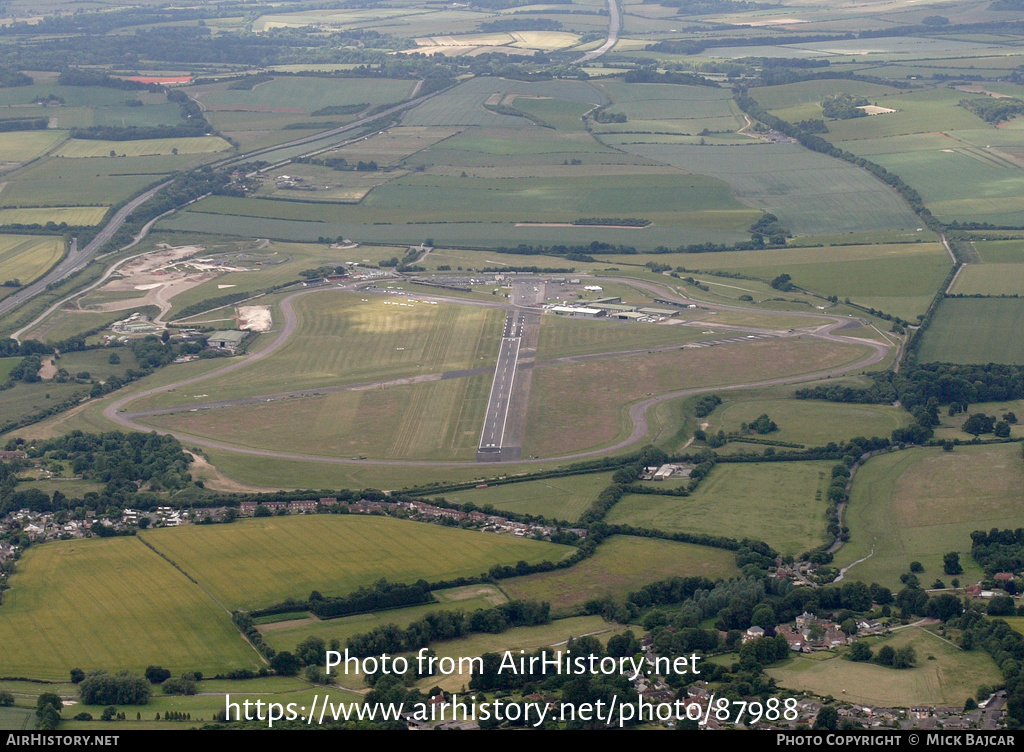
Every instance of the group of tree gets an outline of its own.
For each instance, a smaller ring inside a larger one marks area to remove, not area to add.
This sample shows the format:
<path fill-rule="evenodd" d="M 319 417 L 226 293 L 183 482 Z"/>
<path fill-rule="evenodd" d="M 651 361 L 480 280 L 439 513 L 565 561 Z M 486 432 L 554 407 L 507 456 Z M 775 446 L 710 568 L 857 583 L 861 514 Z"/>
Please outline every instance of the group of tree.
<path fill-rule="evenodd" d="M 870 104 L 865 97 L 842 93 L 825 98 L 821 104 L 823 113 L 826 117 L 834 119 L 849 119 L 867 116 L 867 112 L 861 108 Z"/>
<path fill-rule="evenodd" d="M 81 703 L 88 705 L 143 705 L 148 703 L 151 695 L 151 684 L 143 677 L 124 671 L 117 674 L 111 674 L 103 670 L 96 670 L 88 673 L 78 685 Z"/>

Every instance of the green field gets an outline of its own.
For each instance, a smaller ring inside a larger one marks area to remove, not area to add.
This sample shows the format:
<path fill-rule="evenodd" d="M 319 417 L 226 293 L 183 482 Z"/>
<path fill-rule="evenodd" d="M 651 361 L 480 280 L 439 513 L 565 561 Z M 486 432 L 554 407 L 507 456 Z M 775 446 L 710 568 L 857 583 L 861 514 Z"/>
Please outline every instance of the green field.
<path fill-rule="evenodd" d="M 984 263 L 1003 264 L 1024 262 L 1024 240 L 990 240 L 986 241 L 976 240 L 971 243 L 979 254 Z"/>
<path fill-rule="evenodd" d="M 769 667 L 766 671 L 782 688 L 832 696 L 853 703 L 886 707 L 934 706 L 962 707 L 967 698 L 973 697 L 980 684 L 1000 685 L 1001 675 L 994 661 L 983 650 L 965 651 L 924 629 L 908 628 L 886 638 L 867 638 L 874 653 L 885 644 L 897 649 L 912 645 L 918 658 L 915 668 L 898 670 L 863 662 L 852 662 L 832 653 L 793 656 L 784 665 Z"/>
<path fill-rule="evenodd" d="M 808 104 L 819 104 L 825 97 L 834 95 L 840 90 L 845 93 L 874 98 L 898 92 L 900 90 L 884 85 L 852 80 L 837 82 L 833 80 L 811 80 L 768 87 L 758 87 L 750 89 L 749 94 L 766 110 L 773 111 Z"/>
<path fill-rule="evenodd" d="M 621 524 L 664 531 L 719 535 L 740 539 L 745 537 L 764 541 L 783 554 L 797 555 L 824 543 L 826 501 L 822 499 L 831 481 L 830 462 L 787 462 L 762 464 L 751 463 L 719 464 L 690 497 L 659 496 L 643 494 L 627 495 L 613 508 L 606 518 L 609 524 Z M 644 484 L 656 489 L 660 484 L 651 482 Z"/>
<path fill-rule="evenodd" d="M 1013 298 L 973 298 L 955 299 L 947 298 L 941 302 L 923 339 L 919 356 L 920 362 L 991 363 L 1024 364 L 1024 337 L 1021 332 L 1024 325 L 1024 300 Z"/>
<path fill-rule="evenodd" d="M 493 94 L 549 97 L 583 103 L 600 104 L 607 102 L 606 97 L 590 84 L 581 81 L 563 80 L 532 82 L 513 81 L 499 78 L 474 78 L 418 106 L 403 116 L 403 124 L 440 126 L 461 125 L 474 125 L 487 127 L 536 128 L 534 124 L 525 118 L 501 114 L 486 109 L 483 105 Z"/>
<path fill-rule="evenodd" d="M 0 162 L 25 162 L 37 157 L 53 148 L 67 135 L 64 131 L 42 130 L 41 131 L 5 132 L 3 141 L 0 145 Z"/>
<path fill-rule="evenodd" d="M 0 225 L 7 224 L 37 224 L 44 225 L 50 222 L 57 224 L 65 223 L 72 226 L 83 226 L 99 224 L 108 211 L 109 207 L 63 207 L 8 209 L 0 209 Z"/>
<path fill-rule="evenodd" d="M 297 645 L 310 636 L 321 637 L 327 644 L 336 639 L 344 646 L 349 637 L 368 632 L 382 626 L 393 624 L 403 629 L 431 613 L 439 611 L 463 611 L 469 613 L 478 609 L 488 609 L 508 601 L 494 585 L 479 585 L 432 592 L 439 602 L 426 605 L 380 611 L 328 620 L 320 620 L 312 617 L 299 620 L 282 621 L 263 625 L 259 629 L 270 645 L 277 651 L 288 650 L 293 652 Z"/>
<path fill-rule="evenodd" d="M 943 572 L 942 557 L 947 552 L 958 551 L 965 573 L 959 577 L 963 583 L 977 582 L 983 574 L 969 555 L 971 531 L 996 527 L 1014 529 L 1020 526 L 1019 489 L 1024 479 L 1024 469 L 1017 444 L 957 447 L 951 454 L 938 449 L 912 449 L 874 457 L 857 471 L 845 520 L 852 539 L 836 554 L 835 566 L 846 566 L 859 559 L 871 556 L 851 569 L 847 577 L 899 589 L 899 575 L 908 571 L 910 561 L 920 561 L 926 569 L 921 581 L 930 584 L 934 578 L 949 579 Z"/>
<path fill-rule="evenodd" d="M 699 329 L 676 325 L 655 325 L 635 322 L 603 321 L 587 321 L 553 315 L 543 316 L 537 356 L 538 361 L 579 355 L 630 350 L 690 342 L 707 338 L 711 335 L 702 335 Z"/>
<path fill-rule="evenodd" d="M 247 520 L 228 525 L 156 530 L 144 533 L 144 540 L 195 578 L 211 597 L 228 609 L 253 609 L 281 602 L 287 597 L 304 598 L 315 588 L 326 596 L 345 595 L 385 577 L 392 582 L 437 581 L 478 575 L 496 564 L 513 564 L 521 559 L 533 563 L 559 560 L 574 549 L 565 546 L 382 517 L 358 515 L 304 515 L 279 518 Z"/>
<path fill-rule="evenodd" d="M 65 250 L 63 238 L 43 236 L 0 235 L 0 281 L 17 280 L 24 286 L 41 276 L 59 261 Z"/>
<path fill-rule="evenodd" d="M 629 152 L 670 164 L 692 173 L 707 175 L 728 182 L 738 200 L 776 214 L 787 228 L 799 235 L 828 234 L 882 229 L 893 230 L 921 227 L 917 218 L 895 193 L 885 188 L 872 176 L 851 164 L 809 151 L 795 143 L 772 144 L 752 143 L 748 145 L 722 147 L 679 144 L 625 144 L 620 147 Z"/>
<path fill-rule="evenodd" d="M 372 295 L 364 299 L 357 293 L 322 290 L 293 299 L 298 321 L 296 330 L 281 348 L 257 366 L 204 382 L 201 390 L 173 396 L 157 404 L 191 404 L 193 394 L 206 394 L 210 400 L 346 384 L 361 384 L 492 365 L 498 351 L 502 311 L 472 306 L 410 302 L 410 297 Z"/>
<path fill-rule="evenodd" d="M 648 395 L 664 394 L 678 390 L 731 383 L 744 383 L 823 370 L 856 360 L 864 355 L 862 348 L 797 338 L 720 345 L 713 347 L 553 366 L 538 365 L 534 371 L 523 455 L 553 456 L 570 451 L 600 447 L 627 435 L 630 428 L 625 406 Z M 595 412 L 594 405 L 609 407 Z"/>
<path fill-rule="evenodd" d="M 257 86 L 251 90 L 229 90 L 222 84 L 215 84 L 198 87 L 195 96 L 212 111 L 239 110 L 266 113 L 282 112 L 307 114 L 325 107 L 364 103 L 373 105 L 400 101 L 406 98 L 414 85 L 408 80 L 370 79 L 353 78 L 332 80 L 328 78 L 283 76 Z"/>
<path fill-rule="evenodd" d="M 446 493 L 447 501 L 460 504 L 473 503 L 480 509 L 490 505 L 499 510 L 521 514 L 527 514 L 574 522 L 594 502 L 601 491 L 611 483 L 611 473 L 607 472 L 498 485 L 483 489 L 473 489 Z"/>
<path fill-rule="evenodd" d="M 830 442 L 839 442 L 856 437 L 888 437 L 893 430 L 911 424 L 912 418 L 905 410 L 886 405 L 869 405 L 819 402 L 812 400 L 780 399 L 745 399 L 734 402 L 724 395 L 726 402 L 701 422 L 706 422 L 708 434 L 722 430 L 731 433 L 740 431 L 742 423 L 750 423 L 765 413 L 778 425 L 779 430 L 763 436 L 751 435 L 756 438 L 796 443 L 808 446 L 823 446 Z"/>
<path fill-rule="evenodd" d="M 950 294 L 977 295 L 1024 295 L 1024 264 L 1014 263 L 985 263 L 983 264 L 967 264 L 962 268 L 950 290 Z"/>
<path fill-rule="evenodd" d="M 365 389 L 297 399 L 284 399 L 248 405 L 149 417 L 141 420 L 148 425 L 244 447 L 278 450 L 284 445 L 292 452 L 332 457 L 365 456 L 373 458 L 401 460 L 472 460 L 476 452 L 492 380 L 492 374 L 463 378 L 455 378 L 414 385 Z M 252 389 L 264 391 L 263 383 L 249 384 Z M 200 393 L 214 393 L 204 385 Z"/>
<path fill-rule="evenodd" d="M 666 263 L 680 264 L 690 269 L 730 271 L 770 281 L 782 273 L 789 274 L 796 285 L 819 294 L 845 299 L 911 320 L 926 309 L 951 266 L 950 258 L 940 243 L 893 243 L 889 244 L 813 247 L 794 247 L 760 251 L 731 252 L 695 255 L 671 254 L 664 257 Z M 720 280 L 727 284 L 750 287 L 747 281 Z"/>
<path fill-rule="evenodd" d="M 575 613 L 587 600 L 608 596 L 620 597 L 649 583 L 675 576 L 703 576 L 715 579 L 736 575 L 735 554 L 731 551 L 663 540 L 615 536 L 600 545 L 595 555 L 569 569 L 536 574 L 501 581 L 502 589 L 513 599 L 542 600 L 551 602 L 554 614 Z"/>
<path fill-rule="evenodd" d="M 160 663 L 176 673 L 197 669 L 209 674 L 240 667 L 259 668 L 260 657 L 243 641 L 227 614 L 205 595 L 202 590 L 140 542 L 129 537 L 61 542 L 31 547 L 23 559 L 0 608 L 0 641 L 4 646 L 0 659 L 2 675 L 64 680 L 72 667 L 142 670 L 148 665 Z"/>
<path fill-rule="evenodd" d="M 135 157 L 161 155 L 192 154 L 202 154 L 222 151 L 231 148 L 231 144 L 218 137 L 212 136 L 122 141 L 110 141 L 71 139 L 57 152 L 58 156 L 66 158 L 78 158 L 111 157 L 110 152 L 115 152 L 117 157 Z"/>
<path fill-rule="evenodd" d="M 175 170 L 191 166 L 200 155 L 180 155 L 176 156 L 153 156 L 110 159 L 70 159 L 51 157 L 39 160 L 7 176 L 8 183 L 0 194 L 0 204 L 4 207 L 37 207 L 56 203 L 62 206 L 82 206 L 113 205 L 125 200 L 146 187 L 157 183 L 165 175 Z M 116 142 L 122 144 L 131 144 L 136 142 Z"/>

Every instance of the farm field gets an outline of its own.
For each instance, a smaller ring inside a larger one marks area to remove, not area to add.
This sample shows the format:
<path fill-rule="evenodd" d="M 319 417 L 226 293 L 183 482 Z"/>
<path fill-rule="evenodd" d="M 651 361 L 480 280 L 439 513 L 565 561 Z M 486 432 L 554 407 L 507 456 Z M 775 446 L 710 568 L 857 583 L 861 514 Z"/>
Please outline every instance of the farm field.
<path fill-rule="evenodd" d="M 309 114 L 324 107 L 360 104 L 374 105 L 402 101 L 411 92 L 413 84 L 409 81 L 386 79 L 363 79 L 357 78 L 332 80 L 327 78 L 292 76 L 281 76 L 248 90 L 232 90 L 221 84 L 213 84 L 197 87 L 193 93 L 207 108 L 214 111 L 235 110 L 259 112 L 287 112 Z"/>
<path fill-rule="evenodd" d="M 363 224 L 392 223 L 400 215 L 406 224 L 422 223 L 507 222 L 569 222 L 582 217 L 625 216 L 644 218 L 664 226 L 692 225 L 741 230 L 757 218 L 748 209 L 731 198 L 726 183 L 701 176 L 678 173 L 674 175 L 618 176 L 593 176 L 584 181 L 570 177 L 492 179 L 418 174 L 396 178 L 374 189 L 358 206 L 335 206 L 329 213 L 333 222 Z M 214 197 L 195 206 L 201 212 L 295 220 L 319 223 L 325 219 L 323 207 L 294 201 L 269 203 L 261 200 Z M 647 232 L 647 227 L 631 231 L 638 236 Z"/>
<path fill-rule="evenodd" d="M 493 95 L 498 94 L 502 96 L 514 95 L 540 97 L 549 97 L 598 105 L 608 101 L 604 94 L 586 82 L 566 80 L 553 81 L 525 82 L 491 78 L 474 78 L 414 108 L 403 117 L 403 125 L 451 126 L 456 125 L 474 125 L 487 127 L 536 128 L 534 124 L 524 118 L 501 114 L 485 109 L 484 104 Z"/>
<path fill-rule="evenodd" d="M 603 543 L 592 557 L 569 569 L 534 574 L 502 581 L 502 588 L 512 599 L 543 600 L 551 603 L 553 615 L 575 613 L 586 601 L 608 596 L 620 597 L 649 583 L 675 576 L 705 576 L 713 579 L 730 577 L 737 573 L 734 552 L 689 544 L 655 539 L 614 536 Z"/>
<path fill-rule="evenodd" d="M 848 163 L 808 151 L 797 144 L 752 144 L 744 146 L 717 147 L 680 144 L 625 144 L 620 147 L 631 153 L 664 162 L 692 173 L 707 175 L 728 182 L 738 199 L 752 206 L 776 214 L 785 226 L 798 236 L 883 229 L 896 230 L 920 227 L 918 219 L 894 192 L 884 188 L 870 175 Z"/>
<path fill-rule="evenodd" d="M 908 645 L 913 647 L 917 656 L 917 665 L 910 669 L 897 670 L 868 663 L 851 662 L 838 655 L 825 658 L 820 654 L 794 655 L 784 664 L 766 669 L 766 673 L 785 689 L 812 692 L 821 695 L 835 695 L 840 687 L 845 701 L 887 707 L 936 706 L 961 708 L 968 697 L 973 697 L 980 684 L 999 684 L 1001 675 L 994 661 L 983 650 L 964 651 L 924 629 L 911 627 L 884 639 L 869 638 L 869 642 L 874 653 L 885 644 L 897 650 Z"/>
<path fill-rule="evenodd" d="M 597 498 L 601 491 L 611 483 L 612 472 L 607 472 L 498 485 L 483 489 L 472 489 L 445 493 L 445 497 L 449 502 L 461 504 L 472 503 L 481 508 L 490 505 L 499 510 L 575 522 Z"/>
<path fill-rule="evenodd" d="M 521 559 L 531 563 L 560 560 L 575 549 L 565 546 L 382 517 L 358 515 L 305 515 L 240 521 L 231 525 L 155 530 L 143 534 L 144 541 L 193 576 L 218 603 L 229 609 L 266 607 L 290 597 L 304 598 L 315 588 L 326 596 L 345 595 L 385 577 L 391 582 L 438 581 L 478 575 L 496 564 L 513 564 Z"/>
<path fill-rule="evenodd" d="M 772 112 L 801 105 L 813 104 L 818 105 L 824 98 L 835 95 L 840 88 L 844 93 L 872 98 L 880 97 L 899 92 L 899 89 L 886 85 L 854 80 L 845 80 L 839 83 L 833 80 L 811 80 L 795 83 L 764 87 L 750 88 L 749 93 L 764 109 Z"/>
<path fill-rule="evenodd" d="M 1020 162 L 998 148 L 986 148 L 986 139 L 981 147 L 958 139 L 925 134 L 887 139 L 846 143 L 844 147 L 877 163 L 894 172 L 917 189 L 932 213 L 949 221 L 986 222 L 996 225 L 1019 225 L 1024 217 L 1024 203 L 1019 197 L 1024 184 L 1024 171 Z M 899 142 L 887 146 L 886 141 Z"/>
<path fill-rule="evenodd" d="M 701 136 L 702 131 L 729 132 L 737 130 L 745 124 L 742 113 L 734 102 L 730 89 L 662 84 L 628 84 L 618 79 L 596 84 L 608 94 L 613 103 L 608 112 L 626 114 L 627 123 L 592 123 L 593 132 L 623 134 L 653 132 L 659 134 L 675 132 Z"/>
<path fill-rule="evenodd" d="M 11 224 L 33 224 L 46 225 L 49 221 L 58 224 L 65 223 L 72 226 L 86 226 L 99 224 L 107 213 L 109 207 L 103 206 L 95 207 L 56 207 L 40 208 L 0 209 L 0 225 Z"/>
<path fill-rule="evenodd" d="M 65 250 L 64 238 L 34 235 L 0 235 L 0 273 L 1 281 L 18 280 L 23 285 L 28 284 L 41 276 L 59 261 Z"/>
<path fill-rule="evenodd" d="M 851 569 L 847 576 L 899 589 L 899 575 L 908 571 L 910 560 L 920 561 L 924 566 L 923 582 L 931 582 L 935 577 L 946 580 L 941 559 L 945 553 L 958 550 L 964 573 L 959 577 L 964 584 L 981 580 L 982 572 L 969 555 L 971 531 L 996 527 L 1014 529 L 1020 526 L 1019 488 L 1024 476 L 1016 443 L 986 446 L 959 446 L 950 454 L 938 449 L 912 449 L 874 457 L 858 470 L 844 522 L 850 527 L 851 539 L 836 555 L 835 566 L 842 567 L 875 553 Z"/>
<path fill-rule="evenodd" d="M 751 382 L 823 370 L 856 360 L 865 354 L 862 348 L 797 338 L 715 346 L 711 349 L 696 349 L 558 366 L 539 365 L 535 368 L 523 450 L 524 455 L 553 456 L 570 451 L 601 447 L 629 433 L 625 406 L 650 394 L 664 394 L 677 390 L 735 383 Z M 618 410 L 592 411 L 595 404 L 620 406 Z"/>
<path fill-rule="evenodd" d="M 71 139 L 58 150 L 57 156 L 67 158 L 110 158 L 110 152 L 114 151 L 118 157 L 136 157 L 160 155 L 195 154 L 202 154 L 222 151 L 232 147 L 228 142 L 216 136 L 135 140 L 131 141 L 110 141 Z"/>
<path fill-rule="evenodd" d="M 886 405 L 869 405 L 821 402 L 812 400 L 752 398 L 735 401 L 724 395 L 725 402 L 706 418 L 700 420 L 708 424 L 706 430 L 709 434 L 721 430 L 731 433 L 739 431 L 742 423 L 751 423 L 762 414 L 767 414 L 778 426 L 779 430 L 765 436 L 751 435 L 759 438 L 803 444 L 807 446 L 823 446 L 830 442 L 839 442 L 856 437 L 888 437 L 894 429 L 909 425 L 913 418 L 904 410 Z"/>
<path fill-rule="evenodd" d="M 923 339 L 919 356 L 920 362 L 991 363 L 1024 364 L 1024 338 L 1020 335 L 1024 324 L 1024 300 L 1013 298 L 997 298 L 983 299 L 975 298 L 953 299 L 947 298 L 941 302 Z"/>
<path fill-rule="evenodd" d="M 1024 295 L 1024 263 L 984 263 L 982 264 L 967 264 L 962 268 L 950 290 L 951 294 L 996 296 L 1001 295 Z"/>
<path fill-rule="evenodd" d="M 971 242 L 984 263 L 1000 264 L 1019 263 L 1024 263 L 1024 240 L 990 240 L 984 241 L 976 240 Z"/>
<path fill-rule="evenodd" d="M 629 494 L 613 507 L 606 519 L 609 524 L 620 524 L 672 533 L 681 532 L 762 540 L 784 555 L 797 555 L 823 544 L 826 524 L 825 515 L 828 502 L 823 498 L 831 481 L 831 462 L 788 462 L 784 463 L 721 463 L 703 480 L 694 493 L 687 497 Z M 655 490 L 660 484 L 652 482 L 644 484 Z"/>
<path fill-rule="evenodd" d="M 59 542 L 32 548 L 21 561 L 0 610 L 0 637 L 4 645 L 0 666 L 4 675 L 56 680 L 66 679 L 70 668 L 128 668 L 141 672 L 147 666 L 158 662 L 174 671 L 201 670 L 210 674 L 240 667 L 259 668 L 259 656 L 243 641 L 227 615 L 193 583 L 133 537 Z"/>
<path fill-rule="evenodd" d="M 478 609 L 488 609 L 508 601 L 494 585 L 477 585 L 432 592 L 439 602 L 426 605 L 385 610 L 333 619 L 323 620 L 312 617 L 263 624 L 259 628 L 267 642 L 277 651 L 287 650 L 294 652 L 297 645 L 310 636 L 320 637 L 328 644 L 336 638 L 342 646 L 352 636 L 369 632 L 379 627 L 392 624 L 404 629 L 410 624 L 438 611 L 461 611 L 469 613 Z"/>
<path fill-rule="evenodd" d="M 64 131 L 45 130 L 5 133 L 0 148 L 0 163 L 25 162 L 44 154 L 58 144 L 66 135 Z"/>
<path fill-rule="evenodd" d="M 512 247 L 521 243 L 549 245 L 564 244 L 584 245 L 595 241 L 653 249 L 661 245 L 672 247 L 706 242 L 733 243 L 749 240 L 749 234 L 742 230 L 713 227 L 669 227 L 649 226 L 641 230 L 585 227 L 518 226 L 514 223 L 473 222 L 442 224 L 424 222 L 404 224 L 360 224 L 340 222 L 307 222 L 185 211 L 160 221 L 157 225 L 159 229 L 192 233 L 233 234 L 244 237 L 256 236 L 285 241 L 315 242 L 320 237 L 345 237 L 361 243 L 402 245 L 417 244 L 430 237 L 442 246 L 486 248 Z M 724 218 L 734 227 L 755 221 L 757 214 L 749 210 L 741 210 L 742 219 L 727 211 Z M 714 214 L 704 213 L 701 217 L 715 221 Z M 203 201 L 195 206 L 202 208 Z"/>
<path fill-rule="evenodd" d="M 176 156 L 147 156 L 141 157 L 82 159 L 45 158 L 7 175 L 7 185 L 0 194 L 0 204 L 4 207 L 32 207 L 58 203 L 62 206 L 81 206 L 114 205 L 160 181 L 163 175 L 191 166 L 198 155 L 180 155 Z M 59 196 L 59 202 L 54 201 L 54 196 Z M 138 142 L 118 142 L 124 144 Z"/>
<path fill-rule="evenodd" d="M 951 266 L 949 256 L 940 243 L 888 244 L 799 248 L 692 255 L 668 255 L 664 263 L 682 263 L 688 268 L 728 271 L 756 277 L 769 281 L 782 273 L 790 274 L 795 285 L 822 295 L 849 298 L 855 303 L 913 320 L 916 315 L 925 311 Z M 731 284 L 743 286 L 748 282 L 722 280 Z"/>

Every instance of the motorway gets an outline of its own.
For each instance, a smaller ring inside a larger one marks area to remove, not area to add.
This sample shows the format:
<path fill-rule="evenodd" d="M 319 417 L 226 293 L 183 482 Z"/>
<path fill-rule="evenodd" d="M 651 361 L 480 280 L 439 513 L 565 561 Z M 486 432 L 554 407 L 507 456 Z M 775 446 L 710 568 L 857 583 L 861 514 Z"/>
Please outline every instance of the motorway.
<path fill-rule="evenodd" d="M 135 197 L 115 214 L 93 240 L 80 251 L 77 246 L 77 241 L 73 241 L 69 252 L 62 261 L 41 278 L 0 302 L 0 316 L 5 315 L 45 290 L 48 286 L 64 279 L 85 267 L 101 247 L 108 242 L 121 227 L 135 209 L 173 181 L 168 180 Z M 211 163 L 205 166 L 218 167 L 241 163 L 279 151 L 317 142 L 325 142 L 336 136 L 364 126 L 374 121 L 416 106 L 442 92 L 438 91 L 405 102 L 383 111 L 334 129 L 256 151 L 231 157 Z M 132 242 L 119 250 L 123 250 L 140 241 L 149 230 L 153 223 L 149 223 Z M 292 160 L 288 158 L 279 164 L 284 164 Z M 322 144 L 323 149 L 330 145 Z M 49 315 L 50 309 L 44 315 Z"/>
<path fill-rule="evenodd" d="M 139 195 L 119 210 L 90 243 L 80 250 L 77 246 L 77 240 L 72 242 L 69 252 L 61 262 L 41 278 L 0 302 L 0 317 L 44 291 L 48 286 L 66 278 L 83 268 L 103 245 L 113 237 L 134 210 L 171 182 L 167 181 Z"/>

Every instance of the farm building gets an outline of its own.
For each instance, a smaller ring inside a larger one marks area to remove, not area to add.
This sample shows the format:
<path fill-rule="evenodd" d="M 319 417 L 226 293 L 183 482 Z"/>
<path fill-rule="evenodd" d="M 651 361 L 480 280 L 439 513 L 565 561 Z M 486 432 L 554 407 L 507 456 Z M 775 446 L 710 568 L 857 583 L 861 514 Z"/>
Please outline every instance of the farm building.
<path fill-rule="evenodd" d="M 209 337 L 207 341 L 207 346 L 212 349 L 224 349 L 233 351 L 239 347 L 247 332 L 235 330 L 230 330 L 217 333 Z"/>

